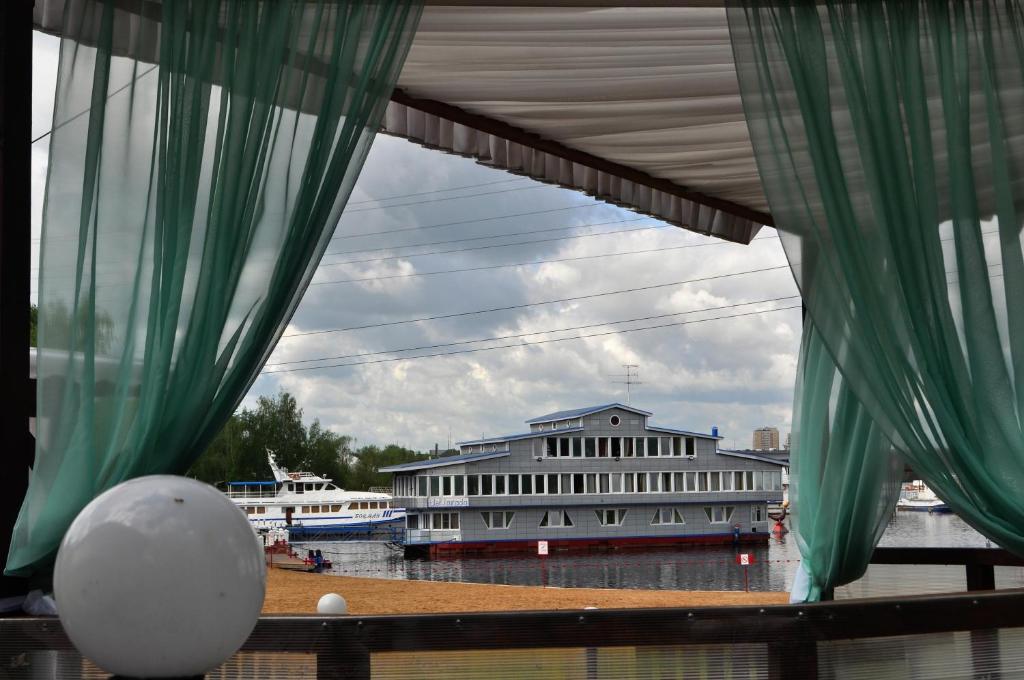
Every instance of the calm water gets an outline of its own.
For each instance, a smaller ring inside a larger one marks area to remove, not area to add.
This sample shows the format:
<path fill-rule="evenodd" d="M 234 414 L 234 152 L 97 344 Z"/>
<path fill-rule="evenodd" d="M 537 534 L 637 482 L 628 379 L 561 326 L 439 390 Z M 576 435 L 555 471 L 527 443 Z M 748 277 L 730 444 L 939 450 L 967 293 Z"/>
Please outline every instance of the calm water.
<path fill-rule="evenodd" d="M 325 542 L 294 545 L 299 551 L 317 547 L 333 561 L 332 574 L 401 579 L 569 587 L 705 590 L 744 590 L 744 571 L 734 562 L 737 551 L 732 547 L 698 547 L 667 550 L 565 555 L 468 558 L 436 560 L 404 560 L 401 550 L 381 542 Z M 837 590 L 837 597 L 858 597 L 962 590 L 965 586 L 962 566 L 872 565 L 863 579 Z M 926 547 L 991 547 L 988 541 L 955 515 L 934 515 L 926 513 L 899 513 L 887 528 L 880 545 Z M 753 554 L 756 562 L 748 568 L 749 589 L 763 591 L 789 590 L 800 555 L 794 541 L 787 536 L 764 547 L 742 549 Z M 1024 587 L 1024 568 L 996 568 L 997 587 Z"/>

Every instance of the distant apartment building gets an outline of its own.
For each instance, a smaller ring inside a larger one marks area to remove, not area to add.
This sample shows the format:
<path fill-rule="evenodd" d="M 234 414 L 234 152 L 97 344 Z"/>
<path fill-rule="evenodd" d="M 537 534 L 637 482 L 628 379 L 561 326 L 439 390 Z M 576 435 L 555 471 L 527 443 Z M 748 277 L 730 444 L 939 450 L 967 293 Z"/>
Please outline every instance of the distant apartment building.
<path fill-rule="evenodd" d="M 766 456 L 720 450 L 717 427 L 707 434 L 653 424 L 649 412 L 619 403 L 547 414 L 528 421 L 528 432 L 459 443 L 460 455 L 381 468 L 394 474 L 395 503 L 407 508 L 406 553 L 430 555 L 500 551 L 537 551 L 539 541 L 552 550 L 591 549 L 663 544 L 698 543 L 766 542 L 771 528 L 766 506 L 782 501 L 782 462 Z"/>
<path fill-rule="evenodd" d="M 771 451 L 778 450 L 780 441 L 778 428 L 765 426 L 755 430 L 753 434 L 753 444 L 752 449 L 758 451 Z"/>

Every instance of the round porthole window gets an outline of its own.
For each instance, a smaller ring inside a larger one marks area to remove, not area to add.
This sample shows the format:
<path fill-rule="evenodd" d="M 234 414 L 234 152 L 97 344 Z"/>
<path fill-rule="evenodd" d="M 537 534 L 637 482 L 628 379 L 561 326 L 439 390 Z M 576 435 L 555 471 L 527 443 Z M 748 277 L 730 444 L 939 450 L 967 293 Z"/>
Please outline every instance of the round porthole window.
<path fill-rule="evenodd" d="M 621 423 L 621 418 L 617 415 L 612 415 L 609 420 L 611 427 L 618 427 Z"/>

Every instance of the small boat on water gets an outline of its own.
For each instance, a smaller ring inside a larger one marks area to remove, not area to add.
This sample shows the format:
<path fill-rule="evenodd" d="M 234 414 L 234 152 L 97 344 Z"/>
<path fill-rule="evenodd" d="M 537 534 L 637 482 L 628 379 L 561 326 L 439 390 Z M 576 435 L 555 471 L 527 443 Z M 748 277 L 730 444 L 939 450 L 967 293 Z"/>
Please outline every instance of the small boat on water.
<path fill-rule="evenodd" d="M 936 513 L 951 513 L 952 511 L 946 503 L 937 497 L 933 491 L 922 481 L 918 480 L 903 485 L 900 496 L 897 502 L 897 510 L 904 511 L 912 511 Z"/>
<path fill-rule="evenodd" d="M 405 509 L 394 507 L 392 495 L 367 491 L 348 491 L 339 488 L 329 479 L 307 472 L 291 472 L 277 464 L 274 454 L 268 451 L 268 460 L 275 481 L 234 481 L 227 484 L 226 494 L 246 515 L 255 530 L 287 529 L 291 533 L 309 535 L 355 531 L 369 531 L 404 525 Z"/>

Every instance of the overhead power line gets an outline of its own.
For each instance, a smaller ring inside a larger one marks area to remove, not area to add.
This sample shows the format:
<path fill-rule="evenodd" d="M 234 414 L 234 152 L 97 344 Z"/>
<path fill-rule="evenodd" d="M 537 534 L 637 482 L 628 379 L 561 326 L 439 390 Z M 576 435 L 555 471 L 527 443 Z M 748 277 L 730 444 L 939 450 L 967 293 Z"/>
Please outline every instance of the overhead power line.
<path fill-rule="evenodd" d="M 359 254 L 361 253 L 391 251 L 401 248 L 424 247 L 493 239 L 568 230 L 580 228 L 612 225 L 654 219 L 649 217 L 638 217 L 628 219 L 554 227 L 516 232 L 509 232 L 497 234 L 412 244 L 397 245 L 342 251 L 326 252 L 324 256 L 333 255 Z M 663 223 L 647 227 L 643 229 L 658 229 L 675 228 Z M 616 232 L 596 232 L 590 235 L 597 235 Z"/>
<path fill-rule="evenodd" d="M 713 275 L 691 279 L 631 288 L 543 301 L 468 311 L 356 326 L 283 334 L 282 339 L 286 338 L 385 327 L 419 322 L 462 317 L 480 314 L 527 308 L 531 307 L 605 297 L 615 295 L 659 289 L 676 286 L 758 273 L 788 269 L 788 264 L 772 267 L 722 274 Z"/>
<path fill-rule="evenodd" d="M 550 185 L 542 184 L 538 184 L 531 186 L 517 187 L 505 189 L 459 196 L 441 197 L 388 205 L 359 208 L 352 210 L 345 209 L 344 214 L 348 214 L 399 207 L 411 206 L 439 202 L 463 199 L 470 199 L 499 194 L 543 188 L 552 189 Z"/>
<path fill-rule="evenodd" d="M 349 201 L 347 205 L 355 205 L 420 196 L 459 190 L 489 186 L 512 182 L 528 180 L 529 178 L 520 176 L 482 183 L 417 192 L 406 194 L 383 197 L 377 197 L 355 201 Z"/>
<path fill-rule="evenodd" d="M 598 206 L 613 207 L 603 201 L 542 210 L 481 218 L 476 218 L 465 220 L 428 225 L 416 226 L 362 233 L 334 235 L 331 240 L 337 240 L 361 237 L 376 236 L 386 234 L 433 229 L 498 220 L 573 210 L 581 208 Z"/>
<path fill-rule="evenodd" d="M 407 357 L 395 357 L 357 362 L 352 362 L 319 366 L 309 366 L 261 371 L 262 375 L 357 366 L 405 361 L 443 356 L 448 356 L 523 347 L 537 345 L 571 341 L 614 335 L 701 323 L 712 321 L 758 315 L 801 308 L 801 304 L 792 306 L 693 320 L 682 321 L 630 329 L 617 330 L 563 338 L 558 338 L 533 341 L 526 341 L 491 347 L 466 349 Z"/>
<path fill-rule="evenodd" d="M 473 272 L 542 264 L 570 262 L 643 254 L 658 253 L 694 248 L 727 245 L 741 245 L 725 241 L 718 241 L 709 243 L 693 244 L 620 252 L 579 256 L 542 260 L 536 260 L 494 265 L 485 265 L 473 267 L 404 274 L 385 275 L 350 279 L 311 282 L 309 286 L 315 286 L 365 282 L 469 272 Z"/>
<path fill-rule="evenodd" d="M 699 309 L 612 321 L 608 321 L 553 329 L 542 330 L 484 338 L 385 350 L 278 362 L 270 362 L 265 365 L 271 367 L 355 358 L 361 358 L 402 352 L 417 351 L 520 338 L 544 334 L 566 332 L 613 325 L 667 318 L 712 311 L 718 311 L 757 304 L 762 304 L 798 298 L 799 294 L 774 298 Z"/>
<path fill-rule="evenodd" d="M 649 230 L 653 227 L 641 227 L 608 231 L 542 239 L 537 239 L 500 244 L 492 244 L 473 247 L 439 250 L 382 257 L 321 263 L 320 268 L 340 265 L 379 262 L 417 257 L 460 253 L 519 246 L 575 240 L 592 237 L 628 233 Z M 712 244 L 697 244 L 701 245 L 714 245 Z"/>

